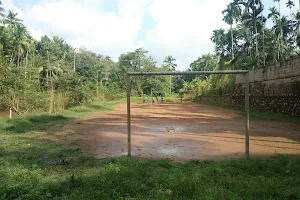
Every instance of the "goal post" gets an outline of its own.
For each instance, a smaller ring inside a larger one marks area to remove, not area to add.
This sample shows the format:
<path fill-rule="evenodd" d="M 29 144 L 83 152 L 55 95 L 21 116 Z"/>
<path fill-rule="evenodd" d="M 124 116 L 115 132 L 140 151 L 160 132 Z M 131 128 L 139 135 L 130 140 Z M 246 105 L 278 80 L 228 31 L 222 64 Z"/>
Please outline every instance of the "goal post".
<path fill-rule="evenodd" d="M 223 70 L 221 71 L 199 71 L 177 72 L 127 72 L 127 78 L 126 76 L 127 84 L 127 127 L 128 157 L 131 157 L 131 109 L 130 105 L 131 89 L 130 77 L 133 76 L 151 76 L 178 75 L 200 75 L 221 74 L 243 74 L 244 76 L 245 92 L 245 157 L 249 157 L 250 154 L 249 149 L 249 123 L 250 125 L 249 118 L 249 71 L 247 70 Z"/>

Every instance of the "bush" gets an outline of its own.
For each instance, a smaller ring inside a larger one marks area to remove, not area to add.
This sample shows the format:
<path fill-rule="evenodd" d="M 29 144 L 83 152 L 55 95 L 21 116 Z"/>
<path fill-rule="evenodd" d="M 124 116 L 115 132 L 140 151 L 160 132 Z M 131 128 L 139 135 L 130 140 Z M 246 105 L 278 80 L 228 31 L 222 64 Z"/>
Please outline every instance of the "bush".
<path fill-rule="evenodd" d="M 79 112 L 90 112 L 93 110 L 91 108 L 84 106 L 77 106 L 69 109 L 70 111 Z"/>

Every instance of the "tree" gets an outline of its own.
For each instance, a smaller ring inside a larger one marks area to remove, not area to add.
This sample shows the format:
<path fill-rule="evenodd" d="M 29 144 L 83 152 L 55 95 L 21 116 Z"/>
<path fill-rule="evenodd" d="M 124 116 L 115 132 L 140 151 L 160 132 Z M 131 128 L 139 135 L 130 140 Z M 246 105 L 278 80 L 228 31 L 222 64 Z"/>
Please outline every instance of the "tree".
<path fill-rule="evenodd" d="M 289 20 L 284 16 L 278 20 L 276 25 L 274 26 L 275 32 L 275 34 L 280 42 L 280 54 L 283 59 L 287 59 L 291 53 L 292 53 L 290 49 L 288 49 L 288 46 L 292 46 L 287 44 L 294 41 L 289 41 L 289 40 L 288 36 L 291 34 L 292 30 L 292 26 L 290 20 Z"/>
<path fill-rule="evenodd" d="M 289 8 L 290 12 L 290 16 L 291 24 L 293 24 L 293 22 L 292 9 L 295 5 L 293 1 L 289 0 L 286 4 L 287 8 Z M 294 44 L 295 42 L 295 35 L 293 30 L 292 33 L 293 31 L 293 36 L 292 34 L 291 38 Z"/>
<path fill-rule="evenodd" d="M 175 71 L 175 70 L 177 66 L 177 64 L 173 63 L 177 60 L 171 56 L 167 56 L 163 62 L 163 67 L 167 69 L 167 71 Z M 170 95 L 172 92 L 172 77 L 170 74 Z"/>
<path fill-rule="evenodd" d="M 241 9 L 237 1 L 233 1 L 235 2 L 230 3 L 225 10 L 222 11 L 222 13 L 224 16 L 223 21 L 230 25 L 231 39 L 231 49 L 232 59 L 234 59 L 234 53 L 233 30 L 232 25 L 233 27 L 234 20 L 238 20 L 238 19 L 241 15 Z"/>
<path fill-rule="evenodd" d="M 273 1 L 278 3 L 279 15 L 280 17 L 281 15 L 281 11 L 280 0 L 273 0 Z"/>
<path fill-rule="evenodd" d="M 30 46 L 30 39 L 27 31 L 25 27 L 18 24 L 15 28 L 13 34 L 13 42 L 16 50 L 17 60 L 17 68 L 21 67 L 20 66 L 20 59 L 23 55 L 25 51 L 26 52 L 29 50 Z"/>
<path fill-rule="evenodd" d="M 282 24 L 280 24 L 281 22 L 281 20 L 280 20 L 278 25 L 280 30 L 279 43 L 279 53 L 280 51 L 279 57 L 282 53 L 282 47 L 283 49 L 282 45 L 283 47 L 282 40 L 283 35 L 282 30 Z M 273 0 L 273 1 L 278 3 L 279 14 L 279 18 L 281 18 L 281 11 L 280 0 Z"/>
<path fill-rule="evenodd" d="M 18 25 L 23 26 L 22 22 L 23 22 L 22 20 L 17 17 L 18 13 L 14 13 L 11 9 L 10 11 L 9 9 L 8 14 L 5 18 L 4 20 L 4 24 L 6 24 L 10 27 L 14 27 Z"/>
<path fill-rule="evenodd" d="M 291 9 L 290 10 L 290 18 L 292 21 L 292 9 L 295 5 L 293 1 L 289 0 L 288 1 L 286 4 L 287 8 Z"/>
<path fill-rule="evenodd" d="M 296 43 L 297 47 L 300 47 L 300 12 L 298 11 L 295 16 L 295 22 L 296 20 L 295 27 L 296 39 Z"/>
<path fill-rule="evenodd" d="M 258 34 L 262 29 L 263 25 L 266 20 L 265 18 L 260 15 L 263 10 L 263 5 L 261 1 L 260 0 L 256 0 L 254 1 L 249 1 L 245 6 L 245 10 L 242 17 L 242 20 L 245 21 L 245 25 L 251 28 L 253 35 L 255 35 L 255 42 L 256 52 L 256 56 L 259 57 L 259 53 L 258 48 L 259 45 L 258 40 Z"/>
<path fill-rule="evenodd" d="M 216 55 L 210 54 L 205 54 L 200 57 L 196 58 L 198 59 L 194 61 L 190 64 L 190 69 L 193 71 L 212 71 L 217 67 L 218 59 Z"/>
<path fill-rule="evenodd" d="M 214 29 L 213 34 L 211 38 L 211 41 L 215 43 L 215 51 L 217 54 L 221 54 L 225 52 L 226 50 L 226 36 L 225 29 L 217 29 L 219 30 L 215 30 Z"/>
<path fill-rule="evenodd" d="M 3 6 L 2 1 L 0 1 L 0 16 L 1 22 L 2 24 L 2 18 L 6 15 L 4 14 L 5 10 L 2 6 L 2 4 Z"/>
<path fill-rule="evenodd" d="M 274 28 L 278 20 L 279 20 L 280 14 L 277 10 L 276 7 L 273 7 L 269 9 L 270 13 L 268 14 L 268 18 L 272 18 L 273 24 L 273 28 L 272 28 L 273 30 L 274 40 L 278 41 L 276 42 L 277 44 L 277 56 L 279 60 L 280 58 L 280 38 L 276 37 L 275 30 L 275 28 Z"/>

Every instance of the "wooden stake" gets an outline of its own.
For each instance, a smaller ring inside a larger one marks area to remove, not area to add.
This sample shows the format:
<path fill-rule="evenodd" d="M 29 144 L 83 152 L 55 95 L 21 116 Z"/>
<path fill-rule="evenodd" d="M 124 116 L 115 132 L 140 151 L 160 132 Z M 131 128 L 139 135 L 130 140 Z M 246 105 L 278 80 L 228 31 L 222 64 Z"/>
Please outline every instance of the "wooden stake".
<path fill-rule="evenodd" d="M 12 116 L 12 108 L 10 106 L 9 113 L 9 117 L 11 120 Z"/>
<path fill-rule="evenodd" d="M 131 91 L 130 80 L 130 76 L 131 75 L 127 74 L 127 126 L 128 142 L 128 157 L 131 157 L 131 123 L 130 114 L 131 116 L 130 110 L 131 112 L 130 107 L 130 95 Z"/>
<path fill-rule="evenodd" d="M 249 157 L 249 72 L 245 74 L 245 153 L 246 157 Z"/>

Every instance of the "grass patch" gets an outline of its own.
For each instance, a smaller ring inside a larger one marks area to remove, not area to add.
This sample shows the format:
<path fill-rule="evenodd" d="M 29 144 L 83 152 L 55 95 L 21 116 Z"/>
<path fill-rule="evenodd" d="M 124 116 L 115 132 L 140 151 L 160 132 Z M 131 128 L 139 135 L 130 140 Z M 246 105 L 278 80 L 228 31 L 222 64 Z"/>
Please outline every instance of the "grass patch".
<path fill-rule="evenodd" d="M 114 102 L 109 104 L 88 106 L 84 112 L 68 111 L 59 115 L 39 115 L 0 121 L 0 199 L 85 199 L 159 199 L 271 199 L 300 199 L 300 158 L 285 156 L 280 156 L 267 159 L 246 159 L 223 161 L 192 161 L 184 163 L 178 163 L 167 160 L 136 159 L 125 157 L 99 160 L 94 158 L 78 149 L 58 144 L 45 138 L 38 130 L 42 130 L 47 133 L 51 128 L 62 124 L 70 120 L 90 113 L 112 109 Z M 78 144 L 81 140 L 75 140 L 74 145 Z"/>
<path fill-rule="evenodd" d="M 62 115 L 49 115 L 45 114 L 43 115 L 38 115 L 23 117 L 10 119 L 5 121 L 2 121 L 0 125 L 0 131 L 12 133 L 25 133 L 31 131 L 45 130 L 46 129 L 57 125 L 66 123 L 70 118 Z"/>
<path fill-rule="evenodd" d="M 181 98 L 176 94 L 171 94 L 173 95 L 167 95 L 166 98 L 166 102 L 175 103 L 180 103 L 181 102 Z"/>
<path fill-rule="evenodd" d="M 69 111 L 78 112 L 92 112 L 92 109 L 86 106 L 77 106 L 75 107 L 74 107 L 70 109 L 69 110 Z"/>
<path fill-rule="evenodd" d="M 41 114 L 31 115 L 13 118 L 14 119 L 0 119 L 0 133 L 10 133 L 14 134 L 21 133 L 26 133 L 32 131 L 43 131 L 52 128 L 56 126 L 62 125 L 73 119 L 103 111 L 108 111 L 113 110 L 113 107 L 117 104 L 114 102 L 103 104 L 91 104 L 91 105 L 75 107 L 58 114 L 45 114 L 47 113 Z"/>
<path fill-rule="evenodd" d="M 300 183 L 300 158 L 281 156 L 268 159 L 246 159 L 226 161 L 193 161 L 185 163 L 177 163 L 167 160 L 158 160 L 138 159 L 122 157 L 121 158 L 98 160 L 82 153 L 80 149 L 71 149 L 40 138 L 37 133 L 28 133 L 25 138 L 7 134 L 1 135 L 0 175 L 0 199 L 7 199 L 192 199 L 300 199 L 300 191 L 298 187 Z"/>

